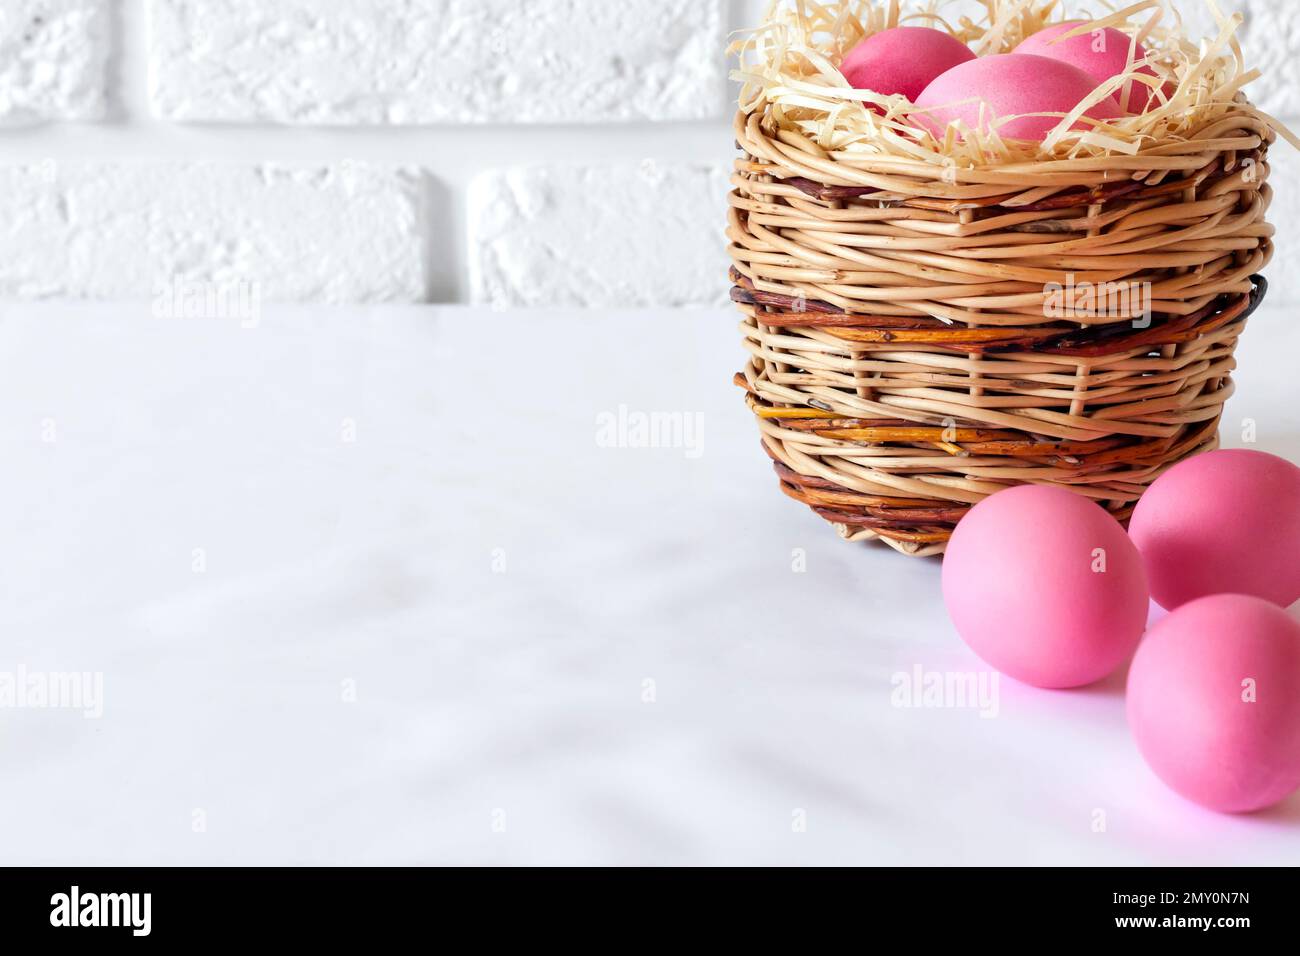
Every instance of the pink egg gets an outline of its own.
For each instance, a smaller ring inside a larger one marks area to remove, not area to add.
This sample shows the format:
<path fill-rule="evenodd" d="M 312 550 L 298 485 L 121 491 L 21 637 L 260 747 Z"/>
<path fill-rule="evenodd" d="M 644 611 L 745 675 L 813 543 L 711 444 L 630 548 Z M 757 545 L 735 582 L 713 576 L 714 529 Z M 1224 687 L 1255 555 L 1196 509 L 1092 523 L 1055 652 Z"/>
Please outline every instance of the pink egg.
<path fill-rule="evenodd" d="M 1068 688 L 1088 685 L 1112 673 L 1131 655 L 1143 633 L 1149 610 L 1148 592 L 1140 556 L 1118 522 L 1101 507 L 1069 491 L 1057 487 L 1025 485 L 1003 491 L 981 502 L 959 523 L 948 546 L 942 570 L 943 593 L 951 619 L 964 640 L 987 664 L 1016 679 L 1043 688 Z"/>
<path fill-rule="evenodd" d="M 1113 28 L 1091 31 L 1057 43 L 1051 41 L 1080 25 L 1085 21 L 1071 21 L 1050 26 L 1025 40 L 1012 52 L 1052 58 L 1076 67 L 1092 77 L 1094 87 L 1128 71 L 1131 37 Z M 1153 90 L 1140 82 L 1129 81 L 1115 97 L 1121 107 L 1132 113 L 1144 112 L 1155 95 Z M 1139 62 L 1147 56 L 1146 48 L 1138 43 L 1132 62 Z M 1158 75 L 1149 67 L 1143 67 L 1140 72 L 1153 77 Z"/>
<path fill-rule="evenodd" d="M 913 101 L 931 81 L 957 64 L 975 59 L 975 55 L 969 48 L 948 33 L 925 27 L 899 27 L 886 30 L 866 38 L 848 53 L 841 64 L 841 71 L 855 89 L 867 90 L 884 95 L 900 94 Z"/>
<path fill-rule="evenodd" d="M 1180 462 L 1154 482 L 1136 508 L 1129 531 L 1144 559 L 1154 600 L 1169 611 L 1197 598 L 1220 593 L 1251 594 L 1287 608 L 1300 599 L 1300 468 L 1279 457 L 1249 450 L 1219 450 Z"/>
<path fill-rule="evenodd" d="M 1247 595 L 1216 595 L 1187 604 L 1154 626 L 1138 651 L 1129 674 L 1127 705 L 1129 723 L 1142 755 L 1158 776 L 1177 793 L 1199 804 L 1221 812 L 1249 812 L 1275 804 L 1300 787 L 1300 626 L 1277 606 Z"/>
<path fill-rule="evenodd" d="M 915 101 L 916 106 L 931 111 L 914 117 L 941 138 L 948 123 L 959 118 L 972 129 L 988 128 L 993 118 L 1018 117 L 996 127 L 1002 138 L 1041 141 L 1061 122 L 1061 117 L 1023 115 L 1038 113 L 1070 113 L 1100 85 L 1083 71 L 1058 60 L 1019 54 L 1005 54 L 982 57 L 956 66 L 934 80 Z M 1114 99 L 1108 98 L 1090 108 L 1085 115 L 1100 120 L 1117 118 L 1122 115 Z M 981 101 L 984 105 L 984 121 L 981 127 Z"/>

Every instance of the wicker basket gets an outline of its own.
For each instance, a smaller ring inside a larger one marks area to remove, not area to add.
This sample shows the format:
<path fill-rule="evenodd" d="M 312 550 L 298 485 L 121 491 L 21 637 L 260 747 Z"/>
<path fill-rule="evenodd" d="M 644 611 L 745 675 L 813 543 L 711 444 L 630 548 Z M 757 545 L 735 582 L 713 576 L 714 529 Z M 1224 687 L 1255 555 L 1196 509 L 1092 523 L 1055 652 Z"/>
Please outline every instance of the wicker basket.
<path fill-rule="evenodd" d="M 1176 461 L 1215 448 L 1223 405 L 1233 392 L 1234 345 L 1267 287 L 1258 274 L 1271 257 L 1267 150 L 1276 133 L 1242 98 L 1240 106 L 1186 138 L 1152 143 L 1133 155 L 957 169 L 907 159 L 831 153 L 803 135 L 765 122 L 765 112 L 739 113 L 734 128 L 739 147 L 728 216 L 733 288 L 751 361 L 736 380 L 745 390 L 785 494 L 813 508 L 851 541 L 880 539 L 904 554 L 941 554 L 955 525 L 972 505 L 1013 483 L 1055 484 L 1093 498 L 1124 521 L 1147 486 Z"/>

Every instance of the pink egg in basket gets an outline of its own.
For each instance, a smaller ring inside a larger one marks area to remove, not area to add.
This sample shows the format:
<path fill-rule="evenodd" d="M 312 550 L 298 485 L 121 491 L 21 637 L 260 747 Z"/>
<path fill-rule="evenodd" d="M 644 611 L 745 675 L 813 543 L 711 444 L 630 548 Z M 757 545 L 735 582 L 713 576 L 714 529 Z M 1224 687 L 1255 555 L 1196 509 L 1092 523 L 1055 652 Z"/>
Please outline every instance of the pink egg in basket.
<path fill-rule="evenodd" d="M 1189 601 L 1218 593 L 1250 594 L 1287 608 L 1300 599 L 1300 468 L 1279 457 L 1253 450 L 1220 450 L 1179 462 L 1154 482 L 1138 504 L 1130 523 L 1130 534 L 1144 558 L 1154 600 L 1170 611 Z"/>
<path fill-rule="evenodd" d="M 1143 632 L 1150 608 L 1141 557 L 1114 516 L 1086 498 L 1059 487 L 1026 485 L 1003 491 L 977 504 L 958 524 L 948 546 L 942 570 L 943 593 L 949 614 L 961 637 L 987 663 L 1017 680 L 1042 688 L 1071 688 L 1093 683 L 1112 673 L 1130 657 Z"/>
<path fill-rule="evenodd" d="M 902 95 L 913 101 L 938 76 L 957 65 L 974 59 L 975 55 L 967 46 L 949 34 L 935 29 L 920 27 L 896 27 L 867 37 L 846 55 L 841 65 L 841 71 L 855 89 L 867 90 L 883 95 Z"/>
<path fill-rule="evenodd" d="M 1113 28 L 1093 30 L 1065 40 L 1057 39 L 1082 25 L 1085 21 L 1072 21 L 1053 25 L 1024 40 L 1013 52 L 1017 54 L 1035 55 L 1054 59 L 1080 69 L 1092 78 L 1095 86 L 1128 72 L 1132 42 L 1129 36 Z M 1159 103 L 1154 90 L 1139 81 L 1131 80 L 1122 87 L 1115 97 L 1121 108 L 1130 113 L 1144 113 L 1153 99 Z M 1133 51 L 1132 63 L 1138 63 L 1147 57 L 1147 50 L 1138 43 Z M 1158 76 L 1150 67 L 1142 67 L 1139 72 L 1152 77 Z"/>
<path fill-rule="evenodd" d="M 1300 787 L 1300 625 L 1276 605 L 1247 595 L 1217 595 L 1188 603 L 1155 625 L 1138 650 L 1129 674 L 1127 708 L 1130 726 L 1143 757 L 1166 785 L 1192 801 L 1221 812 L 1249 812 L 1276 804 Z"/>
<path fill-rule="evenodd" d="M 915 114 L 914 119 L 929 128 L 937 137 L 942 138 L 946 126 L 954 120 L 962 120 L 969 128 L 988 130 L 991 120 L 1016 117 L 996 126 L 1003 139 L 1042 141 L 1061 121 L 1062 117 L 1024 114 L 1069 114 L 1100 85 L 1084 71 L 1058 60 L 1021 54 L 1004 54 L 978 58 L 949 70 L 929 85 L 916 100 L 916 106 L 928 112 Z M 1089 108 L 1084 115 L 1099 120 L 1115 119 L 1123 115 L 1113 98 L 1107 98 Z M 1078 128 L 1088 125 L 1080 120 Z"/>

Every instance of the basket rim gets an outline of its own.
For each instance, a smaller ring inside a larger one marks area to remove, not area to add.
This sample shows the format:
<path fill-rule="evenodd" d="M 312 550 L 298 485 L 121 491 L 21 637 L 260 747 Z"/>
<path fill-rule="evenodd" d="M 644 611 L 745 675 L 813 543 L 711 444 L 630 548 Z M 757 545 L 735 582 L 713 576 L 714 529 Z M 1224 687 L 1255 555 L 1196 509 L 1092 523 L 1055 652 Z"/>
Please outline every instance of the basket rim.
<path fill-rule="evenodd" d="M 770 128 L 770 104 L 755 112 L 740 108 L 735 115 L 733 131 L 738 147 L 753 158 L 787 173 L 779 178 L 803 190 L 811 185 L 819 190 L 864 188 L 955 200 L 979 201 L 1018 189 L 1078 186 L 1113 187 L 1160 173 L 1168 175 L 1200 169 L 1210 156 L 1251 152 L 1273 146 L 1280 135 L 1279 123 L 1243 99 L 1188 135 L 1150 141 L 1135 153 L 1071 158 L 1045 158 L 1019 163 L 962 164 L 955 162 L 938 163 L 915 157 L 875 155 L 852 149 L 825 149 L 798 131 Z M 831 193 L 827 198 L 850 198 Z"/>

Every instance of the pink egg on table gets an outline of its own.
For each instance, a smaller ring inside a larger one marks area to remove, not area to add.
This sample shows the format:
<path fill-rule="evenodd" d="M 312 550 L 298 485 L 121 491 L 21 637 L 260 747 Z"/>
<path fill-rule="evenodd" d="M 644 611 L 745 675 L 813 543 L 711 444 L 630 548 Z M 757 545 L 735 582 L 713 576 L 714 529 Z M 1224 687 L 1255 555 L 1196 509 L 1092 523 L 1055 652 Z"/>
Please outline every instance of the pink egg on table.
<path fill-rule="evenodd" d="M 896 27 L 867 37 L 846 55 L 841 65 L 841 71 L 855 89 L 867 90 L 883 95 L 902 95 L 913 102 L 931 81 L 957 64 L 975 59 L 975 55 L 967 46 L 949 34 L 939 30 L 922 27 Z"/>
<path fill-rule="evenodd" d="M 943 594 L 951 619 L 965 642 L 988 664 L 1019 681 L 1045 688 L 1070 688 L 1094 683 L 1113 672 L 1130 657 L 1144 631 L 1150 605 L 1141 558 L 1119 523 L 1100 506 L 1070 491 L 1055 487 L 1026 485 L 1000 492 L 976 505 L 957 526 L 948 546 L 942 569 Z"/>
<path fill-rule="evenodd" d="M 1248 812 L 1274 805 L 1300 787 L 1300 625 L 1277 606 L 1248 595 L 1216 595 L 1187 604 L 1154 626 L 1139 649 L 1128 676 L 1127 717 L 1141 754 L 1157 775 L 1176 792 L 1201 805 L 1222 812 Z"/>
<path fill-rule="evenodd" d="M 949 122 L 959 119 L 972 129 L 989 129 L 990 120 L 1017 117 L 997 126 L 1002 138 L 1041 141 L 1061 122 L 1061 117 L 1024 115 L 1040 113 L 1070 113 L 1100 85 L 1084 72 L 1059 60 L 1020 54 L 984 56 L 956 66 L 934 80 L 915 101 L 916 106 L 930 112 L 913 117 L 928 127 L 940 138 Z M 1122 115 L 1113 98 L 1107 98 L 1087 110 L 1085 115 L 1098 120 L 1114 119 Z"/>
<path fill-rule="evenodd" d="M 1135 509 L 1129 531 L 1145 562 L 1154 600 L 1170 611 L 1189 601 L 1212 594 L 1229 593 L 1250 594 L 1286 608 L 1300 599 L 1300 468 L 1279 457 L 1251 450 L 1219 450 L 1178 463 L 1153 483 Z"/>
<path fill-rule="evenodd" d="M 1131 38 L 1119 30 L 1108 28 L 1088 32 L 1056 43 L 1057 38 L 1081 25 L 1085 21 L 1071 21 L 1048 27 L 1023 41 L 1013 52 L 1052 58 L 1076 67 L 1089 75 L 1097 86 L 1114 77 L 1128 72 Z M 1152 89 L 1141 82 L 1129 81 L 1116 95 L 1117 102 L 1130 113 L 1144 113 L 1155 94 Z M 1140 62 L 1148 55 L 1145 47 L 1137 43 L 1132 62 Z M 1159 75 L 1149 67 L 1143 67 L 1139 72 L 1154 77 Z"/>

